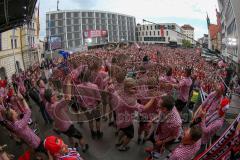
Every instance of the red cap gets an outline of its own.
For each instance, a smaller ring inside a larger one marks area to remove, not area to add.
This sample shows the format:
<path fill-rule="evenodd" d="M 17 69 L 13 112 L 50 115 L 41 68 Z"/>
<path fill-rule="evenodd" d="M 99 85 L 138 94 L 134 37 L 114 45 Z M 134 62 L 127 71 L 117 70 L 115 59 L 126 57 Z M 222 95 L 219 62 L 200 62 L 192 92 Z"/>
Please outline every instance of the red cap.
<path fill-rule="evenodd" d="M 50 136 L 46 138 L 44 142 L 44 148 L 48 151 L 49 151 L 51 155 L 55 155 L 59 153 L 64 143 L 63 144 L 63 140 L 57 137 L 53 136 Z"/>
<path fill-rule="evenodd" d="M 227 98 L 223 98 L 221 102 L 221 104 L 219 110 L 219 114 L 220 116 L 224 116 L 225 113 L 229 107 L 230 103 L 230 100 Z"/>

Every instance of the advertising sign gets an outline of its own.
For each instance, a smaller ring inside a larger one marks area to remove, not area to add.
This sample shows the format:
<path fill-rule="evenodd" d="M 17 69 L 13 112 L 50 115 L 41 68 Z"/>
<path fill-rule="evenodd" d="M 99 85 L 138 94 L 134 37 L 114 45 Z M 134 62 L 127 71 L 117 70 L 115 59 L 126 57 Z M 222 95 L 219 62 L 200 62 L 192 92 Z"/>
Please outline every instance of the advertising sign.
<path fill-rule="evenodd" d="M 108 32 L 105 30 L 87 30 L 83 32 L 83 36 L 84 38 L 88 38 L 103 37 L 107 37 L 108 36 Z"/>

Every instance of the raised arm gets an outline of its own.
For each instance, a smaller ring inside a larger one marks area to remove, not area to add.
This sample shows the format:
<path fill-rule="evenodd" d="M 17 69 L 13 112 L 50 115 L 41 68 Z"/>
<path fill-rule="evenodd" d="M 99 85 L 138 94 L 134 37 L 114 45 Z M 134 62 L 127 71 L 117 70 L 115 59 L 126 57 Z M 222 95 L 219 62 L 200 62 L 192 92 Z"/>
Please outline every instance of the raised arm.
<path fill-rule="evenodd" d="M 149 102 L 144 106 L 143 111 L 145 111 L 153 107 L 153 104 L 155 100 L 155 98 L 151 98 L 153 99 L 149 100 Z"/>

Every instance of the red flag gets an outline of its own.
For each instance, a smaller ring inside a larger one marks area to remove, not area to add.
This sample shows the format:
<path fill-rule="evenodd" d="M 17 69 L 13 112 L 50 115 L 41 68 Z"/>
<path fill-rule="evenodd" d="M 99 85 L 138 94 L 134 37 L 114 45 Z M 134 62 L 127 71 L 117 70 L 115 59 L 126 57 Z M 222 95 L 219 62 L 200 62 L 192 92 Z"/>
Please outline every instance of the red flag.
<path fill-rule="evenodd" d="M 164 37 L 164 26 L 161 26 L 160 29 L 161 37 Z"/>

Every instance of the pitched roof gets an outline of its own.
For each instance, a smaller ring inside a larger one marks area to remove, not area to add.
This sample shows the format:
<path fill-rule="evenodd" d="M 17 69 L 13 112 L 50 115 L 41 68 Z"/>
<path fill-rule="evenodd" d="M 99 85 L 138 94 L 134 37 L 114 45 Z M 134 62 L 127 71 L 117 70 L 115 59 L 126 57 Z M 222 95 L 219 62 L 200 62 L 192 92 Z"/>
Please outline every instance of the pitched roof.
<path fill-rule="evenodd" d="M 186 24 L 181 27 L 181 28 L 185 30 L 194 30 L 194 27 L 190 26 L 192 25 Z"/>

